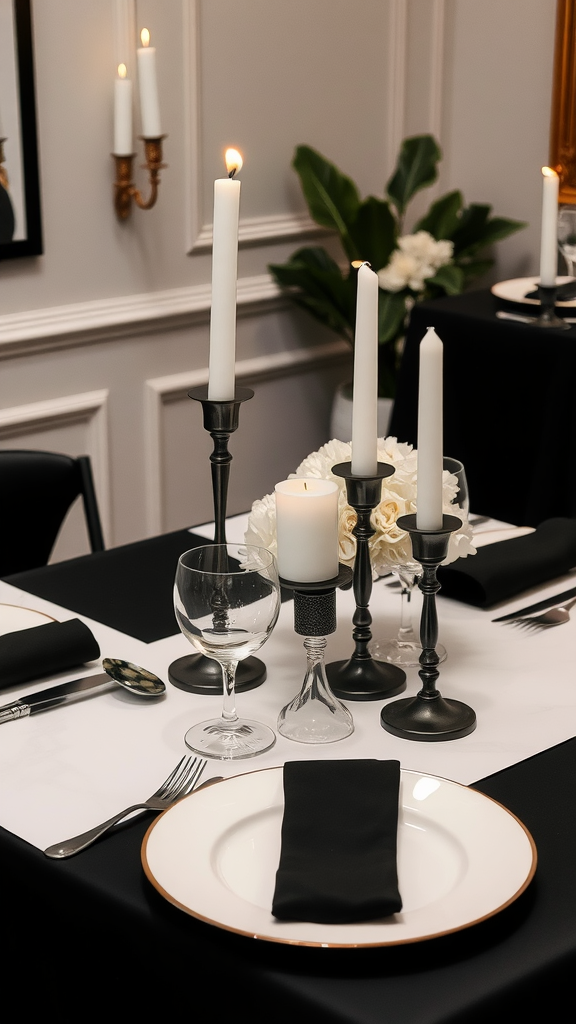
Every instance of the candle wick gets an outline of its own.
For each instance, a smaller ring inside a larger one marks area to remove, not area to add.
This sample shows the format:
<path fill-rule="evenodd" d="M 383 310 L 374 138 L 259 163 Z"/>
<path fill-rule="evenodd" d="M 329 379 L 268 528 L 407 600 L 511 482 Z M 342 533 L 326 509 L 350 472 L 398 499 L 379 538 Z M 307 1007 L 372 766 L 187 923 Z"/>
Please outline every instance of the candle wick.
<path fill-rule="evenodd" d="M 307 490 L 307 484 L 308 483 L 304 482 L 304 489 Z"/>
<path fill-rule="evenodd" d="M 235 167 L 231 169 L 228 174 L 229 179 L 230 179 L 234 178 L 237 168 Z"/>

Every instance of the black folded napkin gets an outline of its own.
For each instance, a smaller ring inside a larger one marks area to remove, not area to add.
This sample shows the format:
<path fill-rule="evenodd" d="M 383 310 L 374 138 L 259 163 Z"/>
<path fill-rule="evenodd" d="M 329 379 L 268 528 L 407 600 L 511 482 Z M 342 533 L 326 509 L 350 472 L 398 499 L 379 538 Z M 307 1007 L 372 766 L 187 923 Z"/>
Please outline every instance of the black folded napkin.
<path fill-rule="evenodd" d="M 63 622 L 52 622 L 0 636 L 0 688 L 21 684 L 40 677 L 57 673 L 99 658 L 100 648 L 90 629 L 79 618 Z"/>
<path fill-rule="evenodd" d="M 275 917 L 288 920 L 304 920 L 326 923 L 343 923 L 376 919 L 400 912 L 402 904 L 398 888 L 396 853 L 400 769 L 398 761 L 358 760 L 289 762 L 284 767 L 285 804 L 282 830 L 282 845 L 272 909 Z"/>
<path fill-rule="evenodd" d="M 558 286 L 556 294 L 556 301 L 569 301 L 576 298 L 576 281 L 569 281 L 562 285 Z M 539 292 L 537 288 L 526 293 L 525 298 L 530 299 L 539 299 Z"/>
<path fill-rule="evenodd" d="M 530 588 L 565 574 L 576 566 L 576 518 L 552 518 L 541 523 L 534 533 L 481 547 L 476 554 L 439 568 L 438 573 L 442 595 L 481 607 L 489 606 L 515 596 Z"/>

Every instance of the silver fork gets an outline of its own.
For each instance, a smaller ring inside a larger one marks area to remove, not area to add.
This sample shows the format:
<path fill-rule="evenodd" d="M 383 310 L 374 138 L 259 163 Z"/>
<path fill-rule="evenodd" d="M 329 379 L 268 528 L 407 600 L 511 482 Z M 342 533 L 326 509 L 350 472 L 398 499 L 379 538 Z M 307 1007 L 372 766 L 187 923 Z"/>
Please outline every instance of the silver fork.
<path fill-rule="evenodd" d="M 207 764 L 207 760 L 199 758 L 183 757 L 169 776 L 154 794 L 143 802 L 131 805 L 113 816 L 98 826 L 75 837 L 49 847 L 43 852 L 51 859 L 62 859 L 73 855 L 88 847 L 118 822 L 138 809 L 163 810 L 182 797 L 190 793 L 196 786 Z"/>
<path fill-rule="evenodd" d="M 570 620 L 569 610 L 576 604 L 576 597 L 570 601 L 558 606 L 552 608 L 539 615 L 531 617 L 522 617 L 510 620 L 510 623 L 528 631 L 534 631 L 545 629 L 565 623 Z"/>

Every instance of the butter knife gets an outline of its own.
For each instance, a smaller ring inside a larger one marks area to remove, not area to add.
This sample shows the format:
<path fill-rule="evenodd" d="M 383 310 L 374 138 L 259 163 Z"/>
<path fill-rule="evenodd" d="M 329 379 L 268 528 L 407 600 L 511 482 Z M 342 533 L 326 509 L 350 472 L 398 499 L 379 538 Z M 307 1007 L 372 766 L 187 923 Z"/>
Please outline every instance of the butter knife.
<path fill-rule="evenodd" d="M 72 701 L 77 694 L 108 684 L 113 684 L 114 680 L 106 672 L 66 682 L 22 697 L 15 701 L 0 708 L 0 724 L 37 713 Z"/>
<path fill-rule="evenodd" d="M 502 622 L 511 620 L 535 612 L 537 612 L 560 605 L 565 601 L 576 595 L 576 586 L 566 591 L 543 600 L 534 604 L 499 617 L 492 620 L 494 622 Z"/>

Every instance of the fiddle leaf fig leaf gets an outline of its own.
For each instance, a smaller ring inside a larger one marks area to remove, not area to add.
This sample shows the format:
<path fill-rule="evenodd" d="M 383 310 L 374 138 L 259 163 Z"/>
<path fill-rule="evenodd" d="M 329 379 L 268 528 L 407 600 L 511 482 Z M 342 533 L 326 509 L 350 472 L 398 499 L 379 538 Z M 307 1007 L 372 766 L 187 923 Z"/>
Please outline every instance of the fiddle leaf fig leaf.
<path fill-rule="evenodd" d="M 396 168 L 386 187 L 386 194 L 395 206 L 399 214 L 403 215 L 410 200 L 416 192 L 434 183 L 437 177 L 437 165 L 441 157 L 441 151 L 435 139 L 430 135 L 409 137 L 403 141 L 400 151 Z"/>
<path fill-rule="evenodd" d="M 353 181 L 339 171 L 337 167 L 312 148 L 302 145 L 296 148 L 293 165 L 300 178 L 302 190 L 312 218 L 320 225 L 338 232 L 349 260 L 365 258 L 357 251 L 350 235 L 350 228 L 355 222 L 360 204 L 359 193 Z"/>

